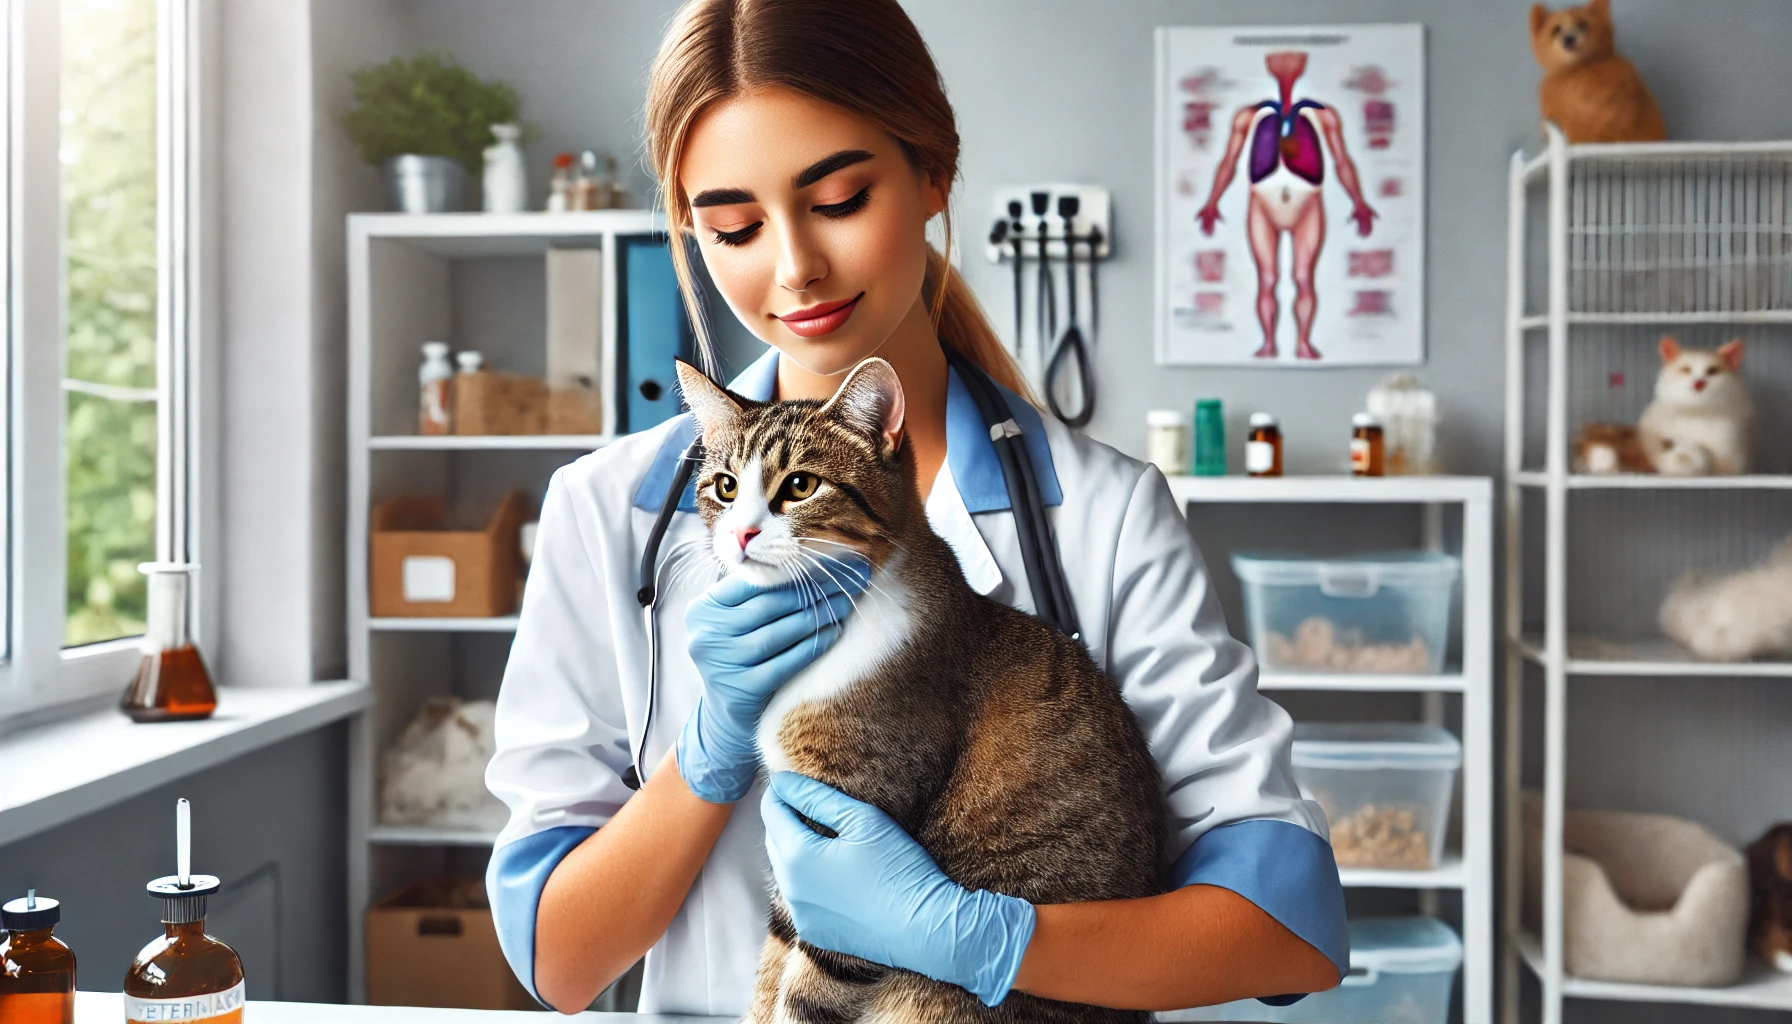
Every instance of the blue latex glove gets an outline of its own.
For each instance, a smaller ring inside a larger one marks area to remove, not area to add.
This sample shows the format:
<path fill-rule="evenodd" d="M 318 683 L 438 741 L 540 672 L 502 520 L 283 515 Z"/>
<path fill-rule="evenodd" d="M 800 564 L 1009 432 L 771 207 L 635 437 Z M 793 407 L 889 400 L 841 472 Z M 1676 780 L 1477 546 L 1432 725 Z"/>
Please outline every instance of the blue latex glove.
<path fill-rule="evenodd" d="M 835 561 L 810 585 L 757 586 L 735 576 L 722 579 L 689 606 L 686 616 L 689 653 L 704 682 L 699 704 L 682 729 L 675 751 L 681 776 L 694 794 L 714 804 L 739 801 L 750 788 L 760 763 L 754 735 L 762 711 L 774 692 L 833 645 L 852 606 L 852 597 L 863 590 L 869 574 L 865 561 Z"/>
<path fill-rule="evenodd" d="M 774 772 L 761 803 L 772 870 L 800 938 L 813 945 L 911 971 L 967 989 L 989 1007 L 1001 1003 L 1010 990 L 1035 926 L 1035 910 L 1026 900 L 983 890 L 967 890 L 944 875 L 927 852 L 883 811 L 799 773 Z M 839 833 L 833 840 L 814 831 L 797 816 L 797 812 Z"/>

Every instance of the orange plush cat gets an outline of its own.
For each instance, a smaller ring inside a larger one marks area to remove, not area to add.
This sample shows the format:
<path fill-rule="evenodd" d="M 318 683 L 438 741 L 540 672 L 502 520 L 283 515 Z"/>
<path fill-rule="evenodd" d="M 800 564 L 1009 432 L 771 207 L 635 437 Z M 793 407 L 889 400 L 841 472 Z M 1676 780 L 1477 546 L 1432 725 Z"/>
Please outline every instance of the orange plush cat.
<path fill-rule="evenodd" d="M 1551 12 L 1538 3 L 1530 11 L 1530 33 L 1534 54 L 1545 73 L 1540 86 L 1540 104 L 1543 121 L 1556 123 L 1570 143 L 1656 141 L 1667 138 L 1661 112 L 1636 68 L 1614 51 L 1614 34 L 1608 0 L 1592 0 L 1584 6 Z"/>

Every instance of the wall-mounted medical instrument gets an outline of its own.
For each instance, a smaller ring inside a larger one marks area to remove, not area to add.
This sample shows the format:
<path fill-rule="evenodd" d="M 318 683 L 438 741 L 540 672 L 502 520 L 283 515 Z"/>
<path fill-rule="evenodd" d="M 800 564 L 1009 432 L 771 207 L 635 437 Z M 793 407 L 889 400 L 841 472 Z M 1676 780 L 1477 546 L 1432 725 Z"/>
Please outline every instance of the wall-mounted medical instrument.
<path fill-rule="evenodd" d="M 1098 328 L 1098 262 L 1111 254 L 1111 196 L 1106 188 L 1081 185 L 1045 185 L 998 188 L 985 256 L 992 262 L 1011 262 L 1014 293 L 1013 351 L 1024 372 L 1041 384 L 1049 406 L 1058 419 L 1076 428 L 1088 424 L 1094 410 L 1094 381 L 1088 348 Z M 1035 323 L 1030 333 L 1025 322 L 1029 275 Z M 1086 294 L 1089 319 L 1085 326 L 1078 314 L 1079 293 Z M 1065 312 L 1065 330 L 1059 330 L 1060 304 Z"/>

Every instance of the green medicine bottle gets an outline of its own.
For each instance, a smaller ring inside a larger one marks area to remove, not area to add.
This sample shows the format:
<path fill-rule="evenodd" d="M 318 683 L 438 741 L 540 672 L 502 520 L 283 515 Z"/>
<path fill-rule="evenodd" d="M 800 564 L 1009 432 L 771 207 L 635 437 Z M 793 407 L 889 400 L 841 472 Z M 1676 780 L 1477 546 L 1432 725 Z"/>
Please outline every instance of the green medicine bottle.
<path fill-rule="evenodd" d="M 1201 399 L 1196 402 L 1194 414 L 1193 473 L 1200 476 L 1220 476 L 1226 474 L 1226 449 L 1222 405 L 1220 399 Z"/>

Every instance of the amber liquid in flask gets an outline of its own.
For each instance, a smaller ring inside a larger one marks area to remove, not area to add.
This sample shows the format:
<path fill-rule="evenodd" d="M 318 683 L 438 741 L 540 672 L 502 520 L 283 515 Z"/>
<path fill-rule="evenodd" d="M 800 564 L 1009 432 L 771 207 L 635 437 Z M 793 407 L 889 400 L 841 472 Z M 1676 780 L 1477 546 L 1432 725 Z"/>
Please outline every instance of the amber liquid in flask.
<path fill-rule="evenodd" d="M 59 902 L 35 895 L 35 889 L 25 897 L 8 902 L 0 910 L 0 922 L 8 933 L 0 943 L 0 1021 L 4 1024 L 74 1024 L 75 958 L 69 947 L 54 936 L 53 929 L 60 918 Z"/>
<path fill-rule="evenodd" d="M 216 710 L 216 693 L 201 656 L 190 635 L 190 585 L 198 565 L 177 563 L 144 563 L 138 567 L 148 578 L 148 625 L 141 662 L 120 703 L 123 710 L 138 722 L 154 722 L 207 718 Z"/>
<path fill-rule="evenodd" d="M 231 947 L 205 933 L 206 897 L 220 890 L 218 877 L 190 873 L 190 807 L 184 798 L 177 803 L 177 874 L 155 879 L 146 885 L 148 894 L 162 901 L 163 934 L 142 948 L 128 970 L 122 987 L 126 1024 L 179 1021 L 189 1024 L 241 1024 L 246 995 L 241 959 Z"/>

